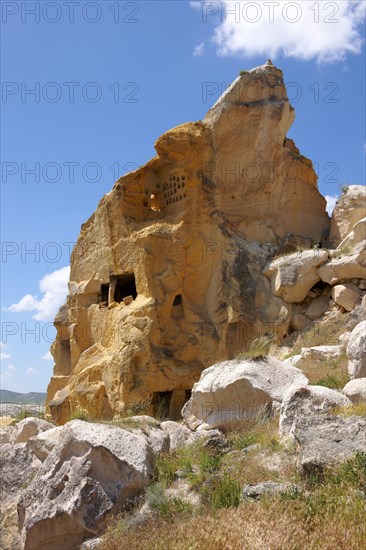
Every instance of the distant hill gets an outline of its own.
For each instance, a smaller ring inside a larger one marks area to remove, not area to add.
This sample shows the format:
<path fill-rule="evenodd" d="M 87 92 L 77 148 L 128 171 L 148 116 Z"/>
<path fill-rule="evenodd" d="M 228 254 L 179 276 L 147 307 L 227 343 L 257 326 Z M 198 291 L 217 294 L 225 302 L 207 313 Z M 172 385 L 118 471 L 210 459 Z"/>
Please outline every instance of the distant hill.
<path fill-rule="evenodd" d="M 41 404 L 45 403 L 46 397 L 46 393 L 40 392 L 34 392 L 24 393 L 24 394 L 7 390 L 1 389 L 0 392 L 0 403 L 11 403 L 15 404 L 26 403 L 37 403 Z"/>

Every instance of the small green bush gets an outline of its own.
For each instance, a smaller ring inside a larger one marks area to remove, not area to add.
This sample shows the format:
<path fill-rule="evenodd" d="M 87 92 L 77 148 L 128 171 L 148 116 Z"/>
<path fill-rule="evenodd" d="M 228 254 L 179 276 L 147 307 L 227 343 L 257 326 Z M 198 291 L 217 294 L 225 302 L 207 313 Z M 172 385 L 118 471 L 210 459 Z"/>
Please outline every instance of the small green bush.
<path fill-rule="evenodd" d="M 254 339 L 249 343 L 247 350 L 237 355 L 235 359 L 259 359 L 264 357 L 268 355 L 270 346 L 273 339 L 273 335 L 267 335 L 265 336 L 261 336 Z"/>
<path fill-rule="evenodd" d="M 241 488 L 238 482 L 226 473 L 223 477 L 213 483 L 212 490 L 208 500 L 210 504 L 213 509 L 236 507 L 240 504 L 241 498 Z"/>
<path fill-rule="evenodd" d="M 342 388 L 346 385 L 349 380 L 349 376 L 346 374 L 338 376 L 336 375 L 328 374 L 327 376 L 317 381 L 316 381 L 314 385 L 326 387 L 332 389 L 338 389 Z"/>
<path fill-rule="evenodd" d="M 170 519 L 174 516 L 179 515 L 187 515 L 191 513 L 194 507 L 189 503 L 177 497 L 170 499 L 167 496 L 165 487 L 163 483 L 157 483 L 147 488 L 146 495 L 146 500 L 151 510 L 164 519 Z"/>

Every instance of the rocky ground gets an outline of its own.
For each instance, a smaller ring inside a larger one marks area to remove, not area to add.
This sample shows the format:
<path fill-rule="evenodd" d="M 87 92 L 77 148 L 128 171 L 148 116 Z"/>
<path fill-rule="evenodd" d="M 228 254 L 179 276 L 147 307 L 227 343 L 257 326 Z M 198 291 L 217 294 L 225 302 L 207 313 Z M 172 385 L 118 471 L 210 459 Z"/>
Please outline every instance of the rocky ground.
<path fill-rule="evenodd" d="M 237 359 L 212 366 L 203 373 L 182 413 L 184 421 L 159 420 L 143 415 L 112 421 L 93 419 L 71 421 L 60 427 L 39 418 L 26 418 L 1 430 L 2 506 L 1 550 L 66 550 L 96 548 L 107 550 L 118 548 L 215 548 L 363 548 L 366 542 L 366 379 L 365 375 L 366 347 L 366 310 L 362 305 L 349 313 L 338 310 L 317 322 L 317 333 L 324 345 L 308 346 L 309 340 L 314 337 L 314 324 L 282 346 L 271 345 L 264 339 L 257 341 Z"/>

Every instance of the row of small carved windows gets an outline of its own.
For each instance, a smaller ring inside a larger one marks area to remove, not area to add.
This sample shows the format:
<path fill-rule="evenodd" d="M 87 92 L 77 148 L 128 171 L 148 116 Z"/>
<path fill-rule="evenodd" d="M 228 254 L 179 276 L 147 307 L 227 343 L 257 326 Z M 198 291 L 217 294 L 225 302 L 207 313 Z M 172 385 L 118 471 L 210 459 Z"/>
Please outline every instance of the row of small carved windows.
<path fill-rule="evenodd" d="M 163 190 L 170 189 L 174 189 L 182 187 L 184 188 L 186 184 L 182 176 L 182 182 L 178 177 L 177 181 L 171 182 L 169 184 L 165 184 Z"/>
<path fill-rule="evenodd" d="M 166 200 L 166 205 L 177 202 L 180 200 L 181 200 L 186 197 L 186 196 L 185 192 L 183 195 L 180 195 L 176 197 L 170 198 Z"/>
<path fill-rule="evenodd" d="M 164 198 L 169 198 L 170 196 L 177 195 L 179 193 L 179 189 L 174 188 L 173 190 L 169 190 L 165 192 L 164 193 Z M 184 195 L 185 197 L 185 192 Z"/>
<path fill-rule="evenodd" d="M 179 182 L 181 178 L 183 182 L 185 179 L 185 175 L 182 175 L 180 179 L 180 176 L 170 176 L 169 180 L 171 181 L 169 182 L 175 182 L 175 181 Z"/>

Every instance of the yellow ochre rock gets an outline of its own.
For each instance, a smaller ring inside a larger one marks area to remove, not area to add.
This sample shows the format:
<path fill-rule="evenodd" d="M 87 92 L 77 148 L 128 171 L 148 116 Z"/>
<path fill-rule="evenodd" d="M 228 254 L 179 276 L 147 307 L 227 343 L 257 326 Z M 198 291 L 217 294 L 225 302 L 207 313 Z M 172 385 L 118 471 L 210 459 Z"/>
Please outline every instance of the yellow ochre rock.
<path fill-rule="evenodd" d="M 177 418 L 202 370 L 219 361 L 232 358 L 246 347 L 251 339 L 268 332 L 281 341 L 291 322 L 291 305 L 272 295 L 270 280 L 261 272 L 274 253 L 292 244 L 308 246 L 326 239 L 329 229 L 326 202 L 317 190 L 317 178 L 311 161 L 302 156 L 292 140 L 285 137 L 294 119 L 294 111 L 288 100 L 281 70 L 269 63 L 241 74 L 208 112 L 204 120 L 179 126 L 163 134 L 155 144 L 157 155 L 141 168 L 120 178 L 109 193 L 102 198 L 95 212 L 83 226 L 72 256 L 68 299 L 55 319 L 57 335 L 51 349 L 55 360 L 54 374 L 48 388 L 47 404 L 54 420 L 63 423 L 78 409 L 96 417 L 113 417 L 127 410 L 153 412 L 164 406 L 169 418 Z"/>

